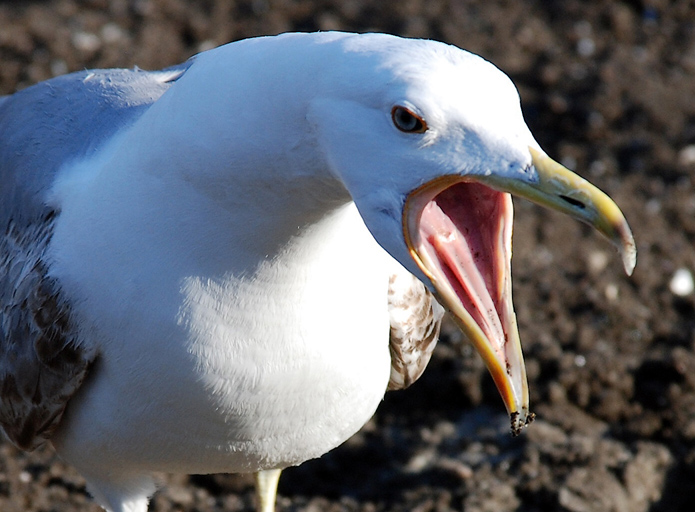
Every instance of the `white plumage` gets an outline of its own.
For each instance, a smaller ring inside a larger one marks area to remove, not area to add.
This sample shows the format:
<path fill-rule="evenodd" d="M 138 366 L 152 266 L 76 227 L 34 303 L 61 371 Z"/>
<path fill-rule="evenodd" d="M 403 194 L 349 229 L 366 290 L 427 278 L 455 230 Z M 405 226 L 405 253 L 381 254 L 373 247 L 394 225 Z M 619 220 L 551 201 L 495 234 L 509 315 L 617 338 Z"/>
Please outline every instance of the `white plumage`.
<path fill-rule="evenodd" d="M 243 41 L 200 54 L 184 65 L 161 72 L 113 70 L 78 73 L 41 84 L 0 101 L 0 220 L 3 224 L 2 267 L 8 276 L 0 289 L 2 312 L 3 429 L 16 444 L 29 449 L 48 438 L 61 456 L 81 471 L 98 501 L 112 512 L 144 512 L 154 487 L 151 472 L 257 472 L 298 464 L 340 445 L 370 418 L 388 387 L 406 387 L 424 369 L 436 339 L 441 310 L 415 276 L 451 310 L 490 368 L 518 432 L 529 419 L 528 392 L 511 302 L 509 269 L 511 225 L 509 190 L 585 220 L 624 247 L 627 269 L 634 265 L 634 245 L 621 213 L 606 196 L 545 157 L 524 124 L 514 86 L 499 70 L 476 56 L 443 44 L 377 34 L 289 34 Z M 45 318 L 61 317 L 59 329 Z M 423 213 L 433 200 L 441 206 Z M 484 219 L 470 227 L 464 219 Z"/>

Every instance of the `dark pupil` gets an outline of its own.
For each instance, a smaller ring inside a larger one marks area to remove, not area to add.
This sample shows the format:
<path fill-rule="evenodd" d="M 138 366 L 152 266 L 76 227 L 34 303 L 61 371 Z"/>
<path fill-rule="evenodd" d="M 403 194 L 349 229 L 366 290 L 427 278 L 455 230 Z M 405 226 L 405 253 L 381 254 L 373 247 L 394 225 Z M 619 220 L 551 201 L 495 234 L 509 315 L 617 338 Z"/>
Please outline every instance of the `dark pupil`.
<path fill-rule="evenodd" d="M 404 109 L 398 109 L 396 113 L 396 120 L 399 127 L 404 131 L 415 131 L 421 129 L 421 121 Z"/>

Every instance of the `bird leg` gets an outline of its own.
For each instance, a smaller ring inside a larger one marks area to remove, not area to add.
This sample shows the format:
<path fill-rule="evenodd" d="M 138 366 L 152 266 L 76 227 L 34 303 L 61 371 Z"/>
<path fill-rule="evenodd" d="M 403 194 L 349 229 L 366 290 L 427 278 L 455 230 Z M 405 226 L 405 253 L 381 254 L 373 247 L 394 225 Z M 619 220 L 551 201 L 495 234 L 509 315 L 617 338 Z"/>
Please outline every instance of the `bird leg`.
<path fill-rule="evenodd" d="M 271 469 L 254 473 L 255 479 L 255 487 L 257 499 L 257 512 L 275 512 L 275 505 L 278 482 L 282 469 Z"/>

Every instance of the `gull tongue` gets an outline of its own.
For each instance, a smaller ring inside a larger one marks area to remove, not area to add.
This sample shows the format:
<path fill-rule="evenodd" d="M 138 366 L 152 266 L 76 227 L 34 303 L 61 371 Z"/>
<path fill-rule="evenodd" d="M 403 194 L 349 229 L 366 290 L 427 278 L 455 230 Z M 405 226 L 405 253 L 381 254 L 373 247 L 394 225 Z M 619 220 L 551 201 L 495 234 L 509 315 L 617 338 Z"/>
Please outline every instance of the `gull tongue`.
<path fill-rule="evenodd" d="M 506 336 L 500 319 L 504 310 L 505 275 L 504 248 L 504 210 L 506 206 L 505 195 L 483 186 L 471 183 L 449 187 L 424 207 L 420 227 L 427 250 L 453 288 L 464 307 L 493 344 L 499 357 L 504 357 L 502 343 Z"/>

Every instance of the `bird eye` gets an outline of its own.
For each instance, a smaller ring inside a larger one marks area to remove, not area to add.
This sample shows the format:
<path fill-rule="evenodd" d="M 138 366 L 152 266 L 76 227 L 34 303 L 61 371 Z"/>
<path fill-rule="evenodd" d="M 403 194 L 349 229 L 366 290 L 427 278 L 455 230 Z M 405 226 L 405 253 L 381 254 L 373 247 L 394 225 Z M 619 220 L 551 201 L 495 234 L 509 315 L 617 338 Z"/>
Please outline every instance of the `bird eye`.
<path fill-rule="evenodd" d="M 427 124 L 421 117 L 405 107 L 401 106 L 394 106 L 391 111 L 392 120 L 395 126 L 401 131 L 407 133 L 424 133 L 427 129 Z"/>

